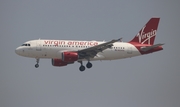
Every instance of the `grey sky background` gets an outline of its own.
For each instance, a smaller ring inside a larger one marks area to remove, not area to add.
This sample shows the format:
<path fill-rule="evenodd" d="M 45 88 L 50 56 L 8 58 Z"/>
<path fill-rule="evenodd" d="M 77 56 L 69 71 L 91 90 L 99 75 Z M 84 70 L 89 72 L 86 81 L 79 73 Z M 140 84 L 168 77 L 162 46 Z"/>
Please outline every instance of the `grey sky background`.
<path fill-rule="evenodd" d="M 0 107 L 180 107 L 180 77 L 179 36 L 180 20 L 179 8 L 180 2 L 177 0 L 152 0 L 150 1 L 140 0 L 60 0 L 0 0 L 0 74 Z M 147 21 L 153 16 L 161 18 L 156 38 L 155 43 L 165 43 L 164 50 L 159 52 L 137 57 L 113 61 L 97 61 L 93 62 L 93 67 L 83 72 L 78 71 L 80 64 L 78 63 L 64 67 L 53 67 L 51 64 L 50 59 L 40 59 L 40 66 L 37 70 L 34 66 L 36 62 L 35 59 L 27 58 L 16 55 L 14 51 L 16 47 L 29 40 L 36 39 L 62 39 L 85 40 L 104 40 L 108 41 L 122 37 L 124 42 L 130 41 L 138 32 Z"/>

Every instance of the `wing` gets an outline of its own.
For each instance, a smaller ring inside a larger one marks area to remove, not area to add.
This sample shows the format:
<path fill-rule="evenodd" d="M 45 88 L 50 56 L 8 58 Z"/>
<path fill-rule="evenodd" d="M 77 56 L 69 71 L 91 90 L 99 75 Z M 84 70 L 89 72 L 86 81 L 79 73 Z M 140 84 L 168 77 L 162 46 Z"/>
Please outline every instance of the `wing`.
<path fill-rule="evenodd" d="M 109 48 L 110 48 L 114 45 L 112 44 L 118 41 L 121 41 L 122 38 L 116 40 L 112 40 L 108 42 L 97 45 L 89 48 L 83 49 L 78 51 L 79 57 L 79 59 L 85 59 L 94 58 L 97 54 L 97 53 L 101 52 L 106 49 Z"/>

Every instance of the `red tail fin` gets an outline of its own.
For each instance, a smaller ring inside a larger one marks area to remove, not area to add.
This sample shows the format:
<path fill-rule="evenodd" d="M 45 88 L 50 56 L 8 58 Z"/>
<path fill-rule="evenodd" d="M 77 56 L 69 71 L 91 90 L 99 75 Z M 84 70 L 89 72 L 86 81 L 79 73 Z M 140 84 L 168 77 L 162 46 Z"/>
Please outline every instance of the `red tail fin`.
<path fill-rule="evenodd" d="M 135 39 L 133 39 L 129 42 L 133 43 L 132 42 L 143 44 L 153 45 L 154 43 L 155 38 L 158 26 L 158 25 L 160 18 L 151 18 L 146 24 L 139 32 L 134 38 Z"/>

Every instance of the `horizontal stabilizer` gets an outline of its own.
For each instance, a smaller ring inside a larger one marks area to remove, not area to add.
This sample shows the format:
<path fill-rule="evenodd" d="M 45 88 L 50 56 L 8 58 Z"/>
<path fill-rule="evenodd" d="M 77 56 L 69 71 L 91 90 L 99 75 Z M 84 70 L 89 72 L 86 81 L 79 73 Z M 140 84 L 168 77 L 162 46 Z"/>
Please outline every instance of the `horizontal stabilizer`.
<path fill-rule="evenodd" d="M 157 44 L 155 45 L 143 47 L 141 47 L 141 51 L 144 51 L 145 52 L 157 47 L 164 45 L 165 44 Z"/>

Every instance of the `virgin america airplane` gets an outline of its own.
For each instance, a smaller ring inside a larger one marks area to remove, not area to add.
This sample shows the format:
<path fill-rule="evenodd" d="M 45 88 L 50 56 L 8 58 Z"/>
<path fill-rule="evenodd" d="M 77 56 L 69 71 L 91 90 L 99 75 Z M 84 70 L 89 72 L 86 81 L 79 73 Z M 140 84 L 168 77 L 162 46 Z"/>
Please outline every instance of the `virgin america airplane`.
<path fill-rule="evenodd" d="M 86 67 L 91 69 L 92 65 L 91 61 L 102 60 L 113 60 L 126 58 L 147 54 L 163 50 L 162 45 L 164 44 L 155 44 L 154 46 L 154 41 L 156 36 L 158 25 L 160 18 L 151 18 L 146 24 L 132 40 L 128 42 L 122 42 L 121 40 L 122 38 L 109 41 L 110 42 L 100 41 L 93 41 L 61 40 L 43 40 L 41 39 L 28 41 L 24 43 L 15 50 L 16 54 L 26 57 L 35 58 L 37 63 L 35 66 L 37 69 L 39 66 L 39 59 L 42 58 L 47 58 L 51 59 L 53 67 L 54 66 L 59 66 L 57 67 L 67 66 L 68 64 L 72 64 L 77 61 L 81 64 L 79 68 L 80 72 L 85 70 L 85 66 L 83 65 L 83 61 L 87 61 Z"/>

